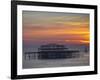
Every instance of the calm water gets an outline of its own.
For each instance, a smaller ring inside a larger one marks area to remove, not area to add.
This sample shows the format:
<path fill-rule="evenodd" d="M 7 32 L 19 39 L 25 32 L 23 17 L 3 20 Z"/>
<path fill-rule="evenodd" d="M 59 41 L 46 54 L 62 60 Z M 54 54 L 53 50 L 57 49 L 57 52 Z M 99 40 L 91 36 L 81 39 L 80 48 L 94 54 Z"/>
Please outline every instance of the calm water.
<path fill-rule="evenodd" d="M 80 53 L 80 56 L 75 58 L 65 59 L 50 59 L 46 60 L 48 59 L 44 60 L 37 60 L 39 59 L 35 60 L 37 59 L 25 60 L 23 57 L 23 68 L 40 68 L 53 67 L 63 67 L 67 66 L 65 67 L 70 66 L 84 66 L 89 65 L 89 53 Z"/>

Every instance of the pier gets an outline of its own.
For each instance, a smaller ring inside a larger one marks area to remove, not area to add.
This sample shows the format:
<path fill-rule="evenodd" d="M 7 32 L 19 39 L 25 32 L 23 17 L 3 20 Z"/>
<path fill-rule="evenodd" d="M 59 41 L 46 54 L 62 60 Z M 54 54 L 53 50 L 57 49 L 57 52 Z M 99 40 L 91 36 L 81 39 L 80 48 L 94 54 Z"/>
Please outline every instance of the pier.
<path fill-rule="evenodd" d="M 76 50 L 70 50 L 63 45 L 53 44 L 49 44 L 45 45 L 42 45 L 39 47 L 37 52 L 25 52 L 25 60 L 29 60 L 34 59 L 34 60 L 41 59 L 62 59 L 71 58 L 75 57 L 75 53 L 78 53 L 80 51 Z"/>

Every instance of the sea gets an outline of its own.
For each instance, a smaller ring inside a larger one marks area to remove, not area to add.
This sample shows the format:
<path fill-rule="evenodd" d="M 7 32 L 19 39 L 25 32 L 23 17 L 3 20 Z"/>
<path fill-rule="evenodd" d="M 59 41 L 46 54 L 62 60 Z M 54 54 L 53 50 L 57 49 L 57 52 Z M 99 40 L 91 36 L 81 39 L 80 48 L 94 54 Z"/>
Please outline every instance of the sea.
<path fill-rule="evenodd" d="M 78 52 L 80 53 L 76 53 L 80 55 L 72 58 L 60 59 L 40 59 L 42 60 L 38 59 L 27 59 L 23 58 L 23 69 L 37 68 L 42 68 L 55 67 L 67 67 L 71 66 L 69 67 L 74 66 L 88 66 L 90 63 L 90 59 L 89 52 Z"/>

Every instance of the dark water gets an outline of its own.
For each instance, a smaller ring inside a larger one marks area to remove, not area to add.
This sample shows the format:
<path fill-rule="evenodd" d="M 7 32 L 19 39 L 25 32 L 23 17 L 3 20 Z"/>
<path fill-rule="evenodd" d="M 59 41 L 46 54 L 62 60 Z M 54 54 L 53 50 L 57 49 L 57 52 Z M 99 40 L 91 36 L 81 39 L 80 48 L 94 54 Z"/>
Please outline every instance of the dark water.
<path fill-rule="evenodd" d="M 80 54 L 80 56 L 75 58 L 63 59 L 48 59 L 40 60 L 36 59 L 26 60 L 23 58 L 23 67 L 24 69 L 31 68 L 40 68 L 53 67 L 61 67 L 74 66 L 85 66 L 89 65 L 89 53 L 85 53 L 82 52 L 77 54 Z"/>

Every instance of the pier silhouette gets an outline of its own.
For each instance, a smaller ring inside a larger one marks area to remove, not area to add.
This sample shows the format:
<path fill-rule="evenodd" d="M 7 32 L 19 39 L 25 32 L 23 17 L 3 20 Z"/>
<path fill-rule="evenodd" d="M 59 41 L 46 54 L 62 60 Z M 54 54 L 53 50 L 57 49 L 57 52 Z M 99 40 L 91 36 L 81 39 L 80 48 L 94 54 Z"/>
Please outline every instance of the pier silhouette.
<path fill-rule="evenodd" d="M 75 57 L 75 53 L 78 53 L 80 51 L 78 50 L 70 50 L 63 45 L 55 44 L 45 44 L 47 45 L 42 45 L 39 47 L 37 52 L 25 52 L 25 60 L 29 60 L 33 59 L 37 60 L 35 59 L 60 59 L 71 58 Z"/>

